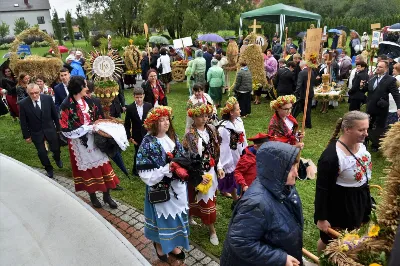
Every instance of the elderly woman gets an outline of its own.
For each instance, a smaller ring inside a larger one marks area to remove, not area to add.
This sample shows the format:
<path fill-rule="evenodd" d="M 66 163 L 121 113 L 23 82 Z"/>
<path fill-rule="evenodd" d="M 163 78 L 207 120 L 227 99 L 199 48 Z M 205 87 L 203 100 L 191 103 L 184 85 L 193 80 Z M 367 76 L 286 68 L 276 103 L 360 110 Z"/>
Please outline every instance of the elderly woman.
<path fill-rule="evenodd" d="M 225 79 L 224 70 L 220 67 L 218 65 L 218 60 L 216 59 L 212 59 L 211 64 L 211 68 L 208 70 L 207 75 L 207 81 L 209 84 L 209 92 L 210 96 L 213 100 L 216 105 L 217 109 L 220 106 L 222 98 L 222 87 L 225 86 Z"/>
<path fill-rule="evenodd" d="M 218 132 L 214 126 L 208 123 L 208 118 L 213 112 L 213 106 L 202 103 L 191 105 L 187 112 L 189 116 L 193 118 L 194 122 L 190 130 L 185 136 L 183 143 L 185 150 L 201 156 L 202 163 L 203 179 L 200 184 L 209 185 L 208 191 L 200 190 L 193 185 L 189 184 L 188 188 L 189 198 L 189 206 L 190 224 L 197 225 L 192 217 L 195 216 L 201 218 L 202 223 L 209 227 L 210 243 L 217 246 L 219 242 L 214 225 L 216 221 L 216 192 L 218 184 L 217 178 L 224 178 L 224 173 L 219 159 L 220 155 L 220 145 L 221 139 Z"/>
<path fill-rule="evenodd" d="M 239 65 L 241 65 L 240 69 L 237 73 L 235 84 L 233 90 L 235 93 L 240 107 L 241 113 L 240 112 L 241 117 L 246 118 L 251 112 L 251 102 L 252 80 L 252 74 L 247 65 L 244 61 Z"/>
<path fill-rule="evenodd" d="M 318 162 L 318 170 L 316 187 L 314 220 L 320 230 L 320 238 L 318 242 L 318 252 L 321 253 L 332 238 L 328 234 L 328 228 L 332 228 L 353 230 L 360 227 L 362 223 L 368 222 L 372 207 L 369 187 L 368 183 L 372 173 L 372 168 L 371 155 L 367 150 L 363 143 L 368 135 L 369 120 L 369 116 L 365 113 L 358 111 L 350 111 L 338 120 L 334 133 L 330 140 L 328 145 L 322 154 Z M 340 130 L 342 132 L 341 136 L 337 139 Z"/>
<path fill-rule="evenodd" d="M 194 79 L 194 83 L 200 83 L 205 84 L 206 82 L 205 78 L 206 68 L 206 61 L 203 57 L 203 53 L 201 50 L 197 50 L 195 53 L 195 59 L 193 60 L 192 69 L 192 76 Z"/>
<path fill-rule="evenodd" d="M 141 70 L 141 72 L 142 80 L 145 81 L 147 80 L 147 73 L 150 67 L 149 64 L 149 59 L 146 51 L 143 51 L 142 54 L 142 58 L 140 62 Z"/>
<path fill-rule="evenodd" d="M 0 87 L 6 90 L 7 92 L 6 96 L 5 96 L 7 104 L 9 108 L 10 114 L 13 118 L 15 122 L 17 120 L 19 116 L 19 112 L 17 104 L 17 96 L 16 87 L 17 83 L 15 78 L 10 68 L 7 67 L 3 69 L 3 73 L 4 77 L 1 81 L 1 85 Z"/>
<path fill-rule="evenodd" d="M 296 266 L 302 265 L 303 225 L 302 203 L 295 187 L 298 165 L 297 156 L 300 150 L 294 146 L 278 142 L 267 142 L 258 149 L 256 157 L 257 173 L 257 178 L 244 194 L 235 207 L 229 226 L 220 261 L 221 266 L 263 265 Z"/>
<path fill-rule="evenodd" d="M 103 192 L 103 199 L 105 203 L 109 204 L 111 208 L 117 208 L 117 204 L 113 200 L 110 195 L 110 189 L 114 189 L 119 184 L 119 180 L 109 162 L 108 156 L 104 153 L 100 151 L 94 143 L 93 122 L 103 117 L 99 114 L 99 109 L 93 101 L 87 96 L 88 90 L 86 82 L 82 76 L 72 76 L 67 87 L 69 94 L 61 105 L 61 113 L 60 124 L 64 136 L 68 138 L 68 143 L 72 172 L 75 184 L 75 191 L 88 191 L 93 206 L 97 208 L 103 207 L 97 198 L 95 193 L 99 191 Z"/>
<path fill-rule="evenodd" d="M 172 80 L 171 67 L 170 58 L 167 52 L 167 50 L 166 48 L 162 48 L 160 51 L 160 57 L 157 62 L 157 69 L 160 69 L 161 67 L 162 72 L 158 74 L 160 74 L 160 80 L 165 84 L 168 94 L 170 91 L 170 83 Z"/>
<path fill-rule="evenodd" d="M 208 94 L 204 92 L 204 88 L 202 84 L 198 83 L 193 86 L 193 94 L 189 99 L 187 105 L 189 107 L 194 105 L 198 103 L 201 103 L 213 106 L 213 111 L 210 115 L 210 118 L 212 118 L 213 122 L 216 122 L 217 110 L 211 98 Z M 186 128 L 185 132 L 187 133 L 192 126 L 193 122 L 194 122 L 192 118 L 188 115 L 186 119 Z"/>
<path fill-rule="evenodd" d="M 147 74 L 148 80 L 142 83 L 141 87 L 143 88 L 145 94 L 144 99 L 144 101 L 149 103 L 153 106 L 155 107 L 161 105 L 167 106 L 167 98 L 165 94 L 165 85 L 157 79 L 157 74 L 156 70 L 152 69 L 150 69 Z"/>
<path fill-rule="evenodd" d="M 180 260 L 184 260 L 185 254 L 178 246 L 189 249 L 189 242 L 188 238 L 189 230 L 188 217 L 187 184 L 177 179 L 173 178 L 170 168 L 169 158 L 183 154 L 184 151 L 171 123 L 172 115 L 172 108 L 164 106 L 159 106 L 151 110 L 148 114 L 143 126 L 148 130 L 148 134 L 144 137 L 138 151 L 136 168 L 142 181 L 146 184 L 146 192 L 144 206 L 144 213 L 146 220 L 144 232 L 146 238 L 152 241 L 158 258 L 164 262 L 168 261 L 168 254 Z"/>

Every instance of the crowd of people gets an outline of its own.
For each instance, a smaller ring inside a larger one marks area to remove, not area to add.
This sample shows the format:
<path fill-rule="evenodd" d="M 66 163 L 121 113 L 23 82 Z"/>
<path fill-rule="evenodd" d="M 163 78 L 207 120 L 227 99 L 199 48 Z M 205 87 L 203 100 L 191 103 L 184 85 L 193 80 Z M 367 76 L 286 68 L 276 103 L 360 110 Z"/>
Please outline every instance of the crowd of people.
<path fill-rule="evenodd" d="M 320 232 L 317 251 L 322 252 L 330 238 L 327 228 L 353 229 L 368 221 L 372 206 L 368 184 L 372 174 L 371 153 L 379 149 L 379 141 L 389 124 L 399 121 L 400 114 L 400 63 L 392 64 L 383 54 L 379 57 L 375 72 L 370 76 L 366 60 L 358 54 L 354 70 L 345 51 L 333 51 L 331 61 L 326 51 L 318 68 L 312 71 L 307 102 L 306 95 L 308 67 L 297 47 L 288 39 L 286 47 L 282 47 L 275 35 L 270 46 L 263 55 L 266 78 L 269 85 L 275 88 L 277 95 L 271 95 L 270 107 L 273 111 L 267 132 L 261 132 L 252 137 L 247 137 L 243 120 L 251 114 L 251 106 L 261 104 L 264 91 L 259 88 L 253 88 L 251 71 L 245 62 L 241 62 L 233 89 L 234 95 L 222 105 L 222 96 L 226 87 L 226 55 L 220 46 L 204 46 L 195 52 L 195 58 L 189 62 L 186 72 L 189 96 L 186 108 L 185 134 L 180 142 L 172 122 L 172 109 L 168 105 L 171 77 L 171 61 L 168 49 L 155 47 L 142 67 L 147 69 L 141 86 L 133 89 L 134 103 L 125 106 L 122 80 L 117 80 L 120 86 L 120 94 L 113 100 L 110 115 L 119 119 L 124 112 L 126 137 L 134 146 L 132 174 L 139 177 L 146 185 L 144 209 L 145 221 L 144 235 L 153 242 L 158 258 L 166 263 L 169 255 L 183 261 L 185 254 L 180 248 L 189 249 L 189 227 L 198 225 L 198 221 L 207 226 L 209 240 L 212 245 L 220 245 L 215 226 L 217 222 L 217 193 L 232 199 L 232 215 L 221 258 L 221 265 L 302 265 L 302 254 L 304 221 L 301 201 L 295 186 L 296 178 L 305 179 L 312 175 L 312 165 L 300 158 L 305 133 L 299 130 L 299 124 L 296 119 L 308 101 L 305 128 L 312 128 L 313 91 L 329 69 L 334 82 L 349 82 L 349 111 L 338 122 L 333 135 L 318 162 L 314 221 Z M 93 96 L 93 82 L 86 80 L 82 53 L 67 56 L 65 67 L 59 70 L 59 84 L 50 84 L 41 76 L 31 77 L 23 72 L 15 78 L 10 68 L 3 69 L 4 76 L 0 87 L 5 91 L 1 110 L 20 122 L 22 134 L 25 141 L 34 144 L 39 158 L 49 177 L 53 178 L 53 167 L 48 157 L 47 149 L 52 152 L 54 161 L 59 168 L 63 167 L 60 146 L 67 145 L 76 191 L 88 191 L 93 207 L 102 208 L 95 192 L 103 192 L 103 202 L 114 208 L 118 208 L 109 191 L 123 189 L 111 163 L 110 159 L 129 177 L 120 152 L 106 154 L 96 146 L 94 124 L 105 117 L 99 99 Z M 247 44 L 243 44 L 240 49 L 243 54 Z M 366 103 L 366 113 L 359 110 Z M 219 117 L 216 109 L 221 106 Z M 282 53 L 288 58 L 280 58 Z"/>

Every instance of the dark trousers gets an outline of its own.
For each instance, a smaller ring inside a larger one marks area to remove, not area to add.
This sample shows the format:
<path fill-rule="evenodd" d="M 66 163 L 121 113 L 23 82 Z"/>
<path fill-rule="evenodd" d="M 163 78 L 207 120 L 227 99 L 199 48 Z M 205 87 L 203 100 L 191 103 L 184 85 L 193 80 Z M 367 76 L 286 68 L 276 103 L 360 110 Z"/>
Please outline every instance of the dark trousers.
<path fill-rule="evenodd" d="M 304 111 L 305 101 L 305 99 L 299 99 L 294 105 L 292 112 L 293 117 L 296 118 L 297 118 L 298 115 Z M 307 128 L 311 128 L 312 127 L 311 118 L 311 114 L 312 100 L 313 99 L 309 98 L 308 103 L 305 125 Z"/>
<path fill-rule="evenodd" d="M 361 107 L 361 105 L 365 102 L 362 100 L 354 99 L 350 99 L 349 102 L 349 111 L 357 110 L 359 111 Z"/>
<path fill-rule="evenodd" d="M 249 92 L 243 93 L 239 93 L 238 91 L 237 95 L 237 99 L 241 110 L 241 116 L 245 116 L 249 114 L 251 114 L 251 93 Z"/>
<path fill-rule="evenodd" d="M 138 145 L 134 145 L 135 149 L 134 157 L 134 161 L 132 169 L 132 172 L 135 176 L 137 173 L 136 166 L 137 156 L 138 150 L 140 146 L 141 142 L 142 141 L 138 142 L 137 141 Z"/>
<path fill-rule="evenodd" d="M 53 170 L 53 166 L 52 166 L 48 157 L 47 151 L 45 147 L 44 140 L 45 140 L 44 136 L 40 138 L 35 138 L 35 140 L 32 139 L 38 153 L 38 156 L 42 164 L 45 168 L 46 172 L 47 171 Z M 49 145 L 50 150 L 53 154 L 53 159 L 56 161 L 60 161 L 60 150 L 59 143 L 57 138 L 53 138 L 55 139 L 48 139 L 47 141 Z"/>
<path fill-rule="evenodd" d="M 375 115 L 370 114 L 370 122 L 368 131 L 368 135 L 369 139 L 371 142 L 371 147 L 374 148 L 379 148 L 380 144 L 380 140 L 382 136 L 383 136 L 385 132 L 386 124 L 388 113 L 388 111 L 383 110 L 381 114 Z"/>

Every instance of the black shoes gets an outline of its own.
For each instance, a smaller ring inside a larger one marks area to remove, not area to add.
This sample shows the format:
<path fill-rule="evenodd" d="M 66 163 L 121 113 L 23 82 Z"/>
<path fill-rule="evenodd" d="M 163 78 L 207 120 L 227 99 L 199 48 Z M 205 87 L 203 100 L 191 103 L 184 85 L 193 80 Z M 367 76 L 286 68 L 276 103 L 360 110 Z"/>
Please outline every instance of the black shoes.
<path fill-rule="evenodd" d="M 54 178 L 54 175 L 53 170 L 48 170 L 47 172 L 47 176 L 52 179 Z"/>
<path fill-rule="evenodd" d="M 178 254 L 174 254 L 173 252 L 171 252 L 168 254 L 174 257 L 179 260 L 183 260 L 185 259 L 185 255 L 184 251 L 180 250 L 182 251 Z"/>
<path fill-rule="evenodd" d="M 115 185 L 117 186 L 113 189 L 111 190 L 120 191 L 124 189 L 118 184 L 119 185 Z"/>
<path fill-rule="evenodd" d="M 60 161 L 56 161 L 56 164 L 58 168 L 63 168 L 63 164 L 62 160 L 58 160 Z"/>
<path fill-rule="evenodd" d="M 110 208 L 115 209 L 118 207 L 117 203 L 112 199 L 109 193 L 109 191 L 105 192 L 103 192 L 103 201 L 108 204 L 109 204 Z"/>
<path fill-rule="evenodd" d="M 155 249 L 157 256 L 160 260 L 164 262 L 168 262 L 168 258 L 166 254 L 162 255 L 159 255 L 157 251 L 156 243 L 154 242 L 153 241 L 153 245 Z"/>
<path fill-rule="evenodd" d="M 97 198 L 95 193 L 89 193 L 90 199 L 93 206 L 93 207 L 98 208 L 102 208 L 102 206 L 98 199 Z"/>

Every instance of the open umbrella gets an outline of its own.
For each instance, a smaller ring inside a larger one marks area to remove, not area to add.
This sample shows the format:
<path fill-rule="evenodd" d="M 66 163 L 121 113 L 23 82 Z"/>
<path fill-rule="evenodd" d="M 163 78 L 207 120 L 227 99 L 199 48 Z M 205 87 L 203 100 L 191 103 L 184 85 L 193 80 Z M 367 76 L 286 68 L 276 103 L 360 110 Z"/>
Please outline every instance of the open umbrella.
<path fill-rule="evenodd" d="M 329 28 L 328 33 L 339 33 L 340 35 L 341 31 L 337 29 L 330 29 Z"/>
<path fill-rule="evenodd" d="M 342 30 L 348 32 L 349 32 L 349 31 L 348 27 L 344 26 L 345 25 L 341 25 L 335 28 L 338 30 Z"/>
<path fill-rule="evenodd" d="M 58 46 L 59 52 L 62 53 L 67 53 L 69 51 L 68 48 L 67 48 L 64 46 Z M 51 52 L 54 50 L 51 48 L 50 47 L 49 52 Z"/>
<path fill-rule="evenodd" d="M 387 41 L 384 41 L 379 43 L 379 49 L 378 54 L 391 54 L 395 57 L 400 57 L 400 45 L 396 43 Z"/>
<path fill-rule="evenodd" d="M 220 43 L 221 42 L 225 42 L 225 41 L 222 37 L 217 34 L 212 33 L 210 34 L 205 34 L 199 37 L 198 39 L 199 41 L 212 42 Z"/>
<path fill-rule="evenodd" d="M 236 40 L 236 37 L 234 36 L 230 36 L 223 38 L 226 40 L 230 40 L 231 39 Z"/>
<path fill-rule="evenodd" d="M 151 43 L 160 44 L 168 44 L 170 43 L 168 39 L 162 36 L 152 36 L 149 38 L 149 42 Z"/>
<path fill-rule="evenodd" d="M 391 25 L 387 30 L 387 31 L 394 32 L 400 32 L 400 23 L 398 23 Z"/>
<path fill-rule="evenodd" d="M 304 31 L 297 34 L 298 39 L 299 38 L 304 38 L 304 37 L 306 34 L 306 32 Z"/>

